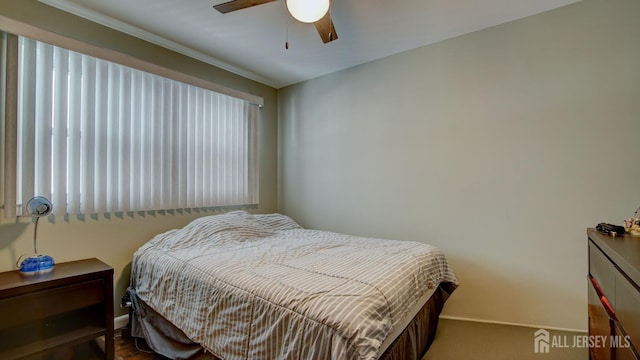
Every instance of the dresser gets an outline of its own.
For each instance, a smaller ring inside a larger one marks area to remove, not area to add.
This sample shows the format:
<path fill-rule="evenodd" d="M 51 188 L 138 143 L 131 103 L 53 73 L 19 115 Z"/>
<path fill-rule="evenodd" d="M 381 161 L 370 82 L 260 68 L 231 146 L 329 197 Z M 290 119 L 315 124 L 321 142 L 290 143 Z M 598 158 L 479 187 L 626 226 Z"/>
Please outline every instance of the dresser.
<path fill-rule="evenodd" d="M 602 346 L 590 346 L 590 360 L 640 360 L 640 237 L 626 236 L 611 237 L 591 228 L 587 230 L 588 240 L 588 262 L 589 266 L 588 281 L 588 302 L 589 332 L 590 338 L 607 339 L 603 342 L 594 342 Z"/>
<path fill-rule="evenodd" d="M 52 356 L 56 358 L 90 358 L 86 353 L 78 353 L 92 346 L 92 353 L 102 354 L 101 358 L 112 360 L 114 356 L 113 268 L 96 259 L 88 259 L 56 264 L 54 269 L 49 273 L 37 275 L 23 275 L 18 270 L 0 273 L 0 359 L 37 359 Z"/>

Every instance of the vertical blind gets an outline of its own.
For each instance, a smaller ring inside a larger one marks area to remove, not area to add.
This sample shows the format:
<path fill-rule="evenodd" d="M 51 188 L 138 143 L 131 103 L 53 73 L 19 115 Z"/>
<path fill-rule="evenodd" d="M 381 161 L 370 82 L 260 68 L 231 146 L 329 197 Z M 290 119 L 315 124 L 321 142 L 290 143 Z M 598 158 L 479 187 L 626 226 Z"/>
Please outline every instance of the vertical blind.
<path fill-rule="evenodd" d="M 22 214 L 21 205 L 35 195 L 48 196 L 54 204 L 54 214 L 85 214 L 212 207 L 258 204 L 257 106 L 243 100 L 26 38 L 19 37 L 18 72 L 17 213 Z"/>

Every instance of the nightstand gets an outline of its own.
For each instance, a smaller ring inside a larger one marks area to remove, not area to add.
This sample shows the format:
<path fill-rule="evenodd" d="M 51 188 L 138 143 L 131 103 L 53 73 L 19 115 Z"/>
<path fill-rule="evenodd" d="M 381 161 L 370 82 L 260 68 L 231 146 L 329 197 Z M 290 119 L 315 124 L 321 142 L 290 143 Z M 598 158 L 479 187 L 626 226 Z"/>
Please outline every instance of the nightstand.
<path fill-rule="evenodd" d="M 114 321 L 113 286 L 113 268 L 96 259 L 81 260 L 57 264 L 51 273 L 36 275 L 23 275 L 18 270 L 0 273 L 0 359 L 35 358 L 58 351 L 71 351 L 74 346 L 90 342 L 104 336 L 104 358 L 110 360 L 114 359 Z"/>

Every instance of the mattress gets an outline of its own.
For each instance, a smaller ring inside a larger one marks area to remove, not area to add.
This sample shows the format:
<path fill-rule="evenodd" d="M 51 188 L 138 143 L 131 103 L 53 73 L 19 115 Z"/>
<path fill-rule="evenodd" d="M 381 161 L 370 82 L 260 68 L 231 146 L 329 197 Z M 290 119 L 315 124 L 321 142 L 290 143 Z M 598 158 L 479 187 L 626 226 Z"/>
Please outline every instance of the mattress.
<path fill-rule="evenodd" d="M 415 302 L 413 306 L 410 310 L 406 312 L 405 317 L 401 320 L 398 323 L 387 336 L 383 342 L 380 349 L 380 354 L 384 353 L 389 347 L 406 328 L 407 326 L 428 301 L 431 297 L 439 288 L 438 287 L 427 290 L 423 295 L 421 299 Z"/>
<path fill-rule="evenodd" d="M 377 359 L 434 290 L 443 282 L 457 286 L 457 280 L 441 250 L 425 243 L 367 238 L 314 230 L 303 229 L 289 218 L 280 214 L 252 215 L 242 211 L 201 218 L 184 227 L 157 236 L 134 253 L 131 282 L 140 300 L 177 327 L 191 340 L 221 359 Z"/>

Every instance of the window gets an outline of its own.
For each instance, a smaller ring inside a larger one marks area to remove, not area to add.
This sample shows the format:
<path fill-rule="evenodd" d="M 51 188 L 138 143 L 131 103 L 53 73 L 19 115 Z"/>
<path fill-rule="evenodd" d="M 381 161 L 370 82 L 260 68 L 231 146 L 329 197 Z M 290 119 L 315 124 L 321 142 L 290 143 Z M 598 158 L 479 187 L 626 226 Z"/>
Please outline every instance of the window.
<path fill-rule="evenodd" d="M 18 62 L 16 198 L 17 214 L 21 214 L 20 205 L 35 195 L 45 195 L 53 201 L 55 214 L 84 214 L 229 206 L 258 204 L 257 133 L 257 106 L 243 100 L 26 38 L 20 37 L 18 43 Z"/>

